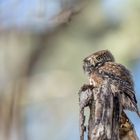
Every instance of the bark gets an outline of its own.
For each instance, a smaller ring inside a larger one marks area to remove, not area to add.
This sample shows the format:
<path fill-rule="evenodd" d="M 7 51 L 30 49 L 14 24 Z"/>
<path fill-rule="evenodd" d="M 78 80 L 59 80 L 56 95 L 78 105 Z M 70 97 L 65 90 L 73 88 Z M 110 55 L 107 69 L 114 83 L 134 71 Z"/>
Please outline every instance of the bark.
<path fill-rule="evenodd" d="M 119 132 L 120 132 L 119 136 L 120 134 L 120 139 L 123 140 L 139 140 L 136 134 L 134 126 L 125 113 L 126 112 L 122 112 L 120 119 Z"/>
<path fill-rule="evenodd" d="M 122 107 L 120 101 L 119 93 L 117 93 L 113 94 L 111 89 L 110 87 L 110 83 L 109 81 L 105 81 L 105 83 L 101 86 L 97 88 L 92 88 L 91 90 L 91 87 L 87 85 L 85 89 L 85 85 L 82 87 L 79 93 L 80 116 L 80 140 L 84 140 L 84 134 L 85 128 L 84 123 L 85 121 L 84 110 L 85 106 L 90 108 L 90 112 L 88 126 L 88 140 L 138 140 L 133 125 L 130 121 L 126 115 L 124 111 L 122 111 Z"/>

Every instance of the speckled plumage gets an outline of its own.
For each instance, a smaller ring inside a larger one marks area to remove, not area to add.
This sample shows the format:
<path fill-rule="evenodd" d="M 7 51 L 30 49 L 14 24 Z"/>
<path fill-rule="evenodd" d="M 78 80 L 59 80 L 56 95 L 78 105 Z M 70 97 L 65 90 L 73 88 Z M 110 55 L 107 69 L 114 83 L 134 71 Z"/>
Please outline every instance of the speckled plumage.
<path fill-rule="evenodd" d="M 116 94 L 120 93 L 121 95 L 121 101 L 123 108 L 123 109 L 127 109 L 131 111 L 135 111 L 140 117 L 140 114 L 138 110 L 136 96 L 135 98 L 135 93 L 133 81 L 132 77 L 128 69 L 124 66 L 115 62 L 113 55 L 107 50 L 103 50 L 92 54 L 85 58 L 83 62 L 84 62 L 83 68 L 86 73 L 88 74 L 89 78 L 90 85 L 93 85 L 93 87 L 97 87 L 101 85 L 105 79 L 106 78 L 111 80 L 111 89 L 113 94 L 118 93 Z"/>

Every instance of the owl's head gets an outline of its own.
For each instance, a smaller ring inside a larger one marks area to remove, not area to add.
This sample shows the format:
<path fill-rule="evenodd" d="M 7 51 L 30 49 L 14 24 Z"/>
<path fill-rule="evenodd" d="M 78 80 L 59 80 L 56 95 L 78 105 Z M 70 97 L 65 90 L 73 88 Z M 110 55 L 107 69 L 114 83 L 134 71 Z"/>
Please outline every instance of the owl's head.
<path fill-rule="evenodd" d="M 93 70 L 98 68 L 103 65 L 104 65 L 105 62 L 113 62 L 115 61 L 113 56 L 110 51 L 106 50 L 102 50 L 97 52 L 96 52 L 90 55 L 83 60 L 83 64 L 84 62 L 83 67 L 84 71 L 90 74 Z"/>

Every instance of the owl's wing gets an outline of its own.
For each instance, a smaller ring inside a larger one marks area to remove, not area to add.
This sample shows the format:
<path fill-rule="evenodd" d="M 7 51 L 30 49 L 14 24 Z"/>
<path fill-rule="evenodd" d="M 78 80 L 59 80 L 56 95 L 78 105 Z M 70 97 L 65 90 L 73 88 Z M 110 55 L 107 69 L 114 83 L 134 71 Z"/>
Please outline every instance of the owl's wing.
<path fill-rule="evenodd" d="M 109 62 L 107 63 L 103 66 L 99 68 L 99 73 L 104 77 L 106 77 L 113 81 L 113 83 L 116 83 L 119 91 L 120 91 L 121 95 L 122 104 L 125 110 L 126 109 L 133 111 L 136 111 L 136 113 L 138 109 L 137 108 L 137 101 L 135 95 L 134 86 L 131 74 L 130 73 L 123 65 L 112 62 Z"/>

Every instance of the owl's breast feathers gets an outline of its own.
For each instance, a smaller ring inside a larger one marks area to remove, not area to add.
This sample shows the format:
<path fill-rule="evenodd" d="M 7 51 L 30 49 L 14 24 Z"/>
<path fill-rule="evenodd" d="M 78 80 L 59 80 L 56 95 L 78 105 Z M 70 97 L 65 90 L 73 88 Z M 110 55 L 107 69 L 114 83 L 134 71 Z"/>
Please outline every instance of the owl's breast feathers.
<path fill-rule="evenodd" d="M 132 77 L 129 71 L 129 70 L 126 69 L 123 65 L 115 63 L 116 62 L 107 62 L 97 70 L 100 76 L 101 75 L 102 77 L 106 77 L 113 81 L 113 83 L 116 83 L 116 85 L 113 85 L 114 87 L 117 86 L 118 90 L 121 94 L 121 98 L 124 109 L 127 109 L 132 111 L 136 111 L 136 112 L 138 111 L 137 106 L 137 99 L 136 101 L 134 86 Z"/>

